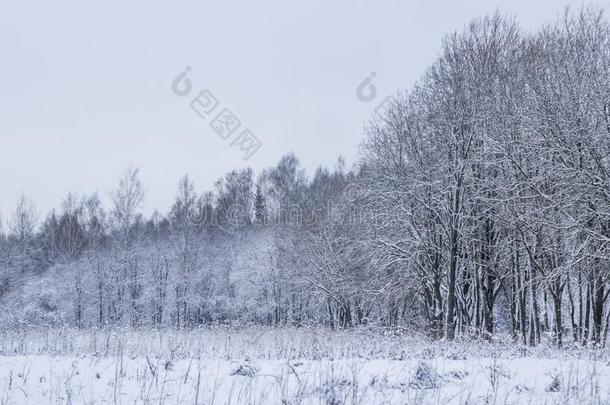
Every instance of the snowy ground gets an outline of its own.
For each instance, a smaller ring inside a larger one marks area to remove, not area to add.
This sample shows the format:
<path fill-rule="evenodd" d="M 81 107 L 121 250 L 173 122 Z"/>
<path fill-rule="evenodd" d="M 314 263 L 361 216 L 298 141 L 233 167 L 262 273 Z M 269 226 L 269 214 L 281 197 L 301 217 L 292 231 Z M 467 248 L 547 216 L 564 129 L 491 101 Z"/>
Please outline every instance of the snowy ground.
<path fill-rule="evenodd" d="M 466 342 L 450 344 L 405 336 L 382 335 L 368 331 L 332 332 L 322 330 L 249 328 L 245 329 L 215 328 L 189 332 L 153 331 L 126 332 L 118 331 L 81 332 L 68 330 L 57 330 L 22 333 L 8 332 L 0 333 L 0 404 L 101 404 L 105 403 L 204 404 L 471 404 L 601 404 L 610 403 L 610 368 L 607 350 L 572 349 L 559 352 L 548 348 L 528 349 L 501 342 L 490 344 Z"/>

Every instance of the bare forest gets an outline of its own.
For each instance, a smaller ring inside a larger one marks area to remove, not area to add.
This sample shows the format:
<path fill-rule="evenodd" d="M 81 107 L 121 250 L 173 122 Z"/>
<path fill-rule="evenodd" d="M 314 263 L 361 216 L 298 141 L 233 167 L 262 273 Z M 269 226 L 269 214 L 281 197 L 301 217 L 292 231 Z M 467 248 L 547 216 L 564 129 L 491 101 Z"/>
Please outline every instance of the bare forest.
<path fill-rule="evenodd" d="M 171 211 L 143 214 L 142 205 L 147 195 L 140 168 L 130 167 L 118 174 L 115 190 L 69 194 L 52 212 L 40 212 L 26 195 L 19 197 L 16 211 L 3 213 L 0 240 L 0 326 L 5 339 L 1 351 L 10 355 L 9 337 L 32 331 L 68 330 L 77 335 L 123 330 L 142 335 L 171 331 L 183 337 L 199 330 L 209 334 L 217 328 L 246 328 L 244 333 L 309 333 L 313 330 L 339 342 L 341 336 L 417 336 L 433 348 L 441 344 L 504 345 L 506 350 L 591 350 L 606 353 L 610 323 L 610 23 L 602 8 L 569 8 L 551 23 L 535 30 L 524 30 L 514 18 L 497 13 L 474 20 L 439 43 L 438 56 L 412 88 L 399 90 L 385 112 L 366 123 L 358 161 L 348 164 L 339 156 L 336 165 L 306 172 L 296 153 L 288 153 L 266 170 L 236 169 L 217 180 L 212 190 L 202 190 L 186 175 L 177 181 Z M 578 403 L 574 397 L 554 398 L 550 403 Z M 353 396 L 340 401 L 319 403 L 358 403 Z M 601 391 L 596 402 L 607 400 L 608 391 Z M 153 359 L 141 366 L 153 372 Z M 445 403 L 438 397 L 420 403 Z M 312 360 L 338 355 L 316 354 Z M 375 357 L 372 351 L 357 355 Z"/>

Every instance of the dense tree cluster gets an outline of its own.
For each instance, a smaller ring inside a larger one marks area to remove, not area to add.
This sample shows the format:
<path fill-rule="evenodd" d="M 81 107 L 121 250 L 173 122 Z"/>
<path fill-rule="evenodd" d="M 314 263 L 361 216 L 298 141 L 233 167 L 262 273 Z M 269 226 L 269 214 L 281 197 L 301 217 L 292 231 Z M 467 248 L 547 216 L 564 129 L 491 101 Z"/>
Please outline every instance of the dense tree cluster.
<path fill-rule="evenodd" d="M 349 171 L 340 159 L 333 171 L 321 167 L 309 179 L 293 154 L 283 157 L 278 164 L 255 177 L 250 169 L 232 171 L 217 182 L 213 192 L 197 193 L 188 176 L 180 180 L 172 212 L 144 218 L 139 211 L 145 195 L 136 170 L 127 170 L 112 195 L 112 207 L 103 207 L 97 197 L 68 196 L 59 211 L 51 213 L 40 225 L 32 202 L 21 198 L 0 239 L 0 298 L 6 323 L 67 324 L 83 327 L 112 325 L 189 327 L 214 322 L 249 322 L 273 325 L 324 324 L 334 328 L 369 324 L 425 330 L 431 337 L 451 339 L 471 335 L 489 338 L 500 330 L 511 334 L 515 340 L 535 346 L 547 335 L 560 347 L 567 338 L 576 343 L 605 343 L 610 323 L 610 26 L 602 11 L 586 8 L 576 13 L 568 11 L 555 23 L 533 33 L 524 33 L 514 20 L 495 15 L 472 21 L 463 32 L 445 37 L 440 55 L 415 87 L 397 97 L 385 115 L 368 124 L 360 161 Z"/>
<path fill-rule="evenodd" d="M 389 215 L 373 239 L 379 245 L 382 258 L 392 258 L 396 271 L 408 272 L 417 284 L 431 333 L 451 339 L 462 333 L 493 335 L 499 313 L 506 319 L 515 338 L 535 345 L 546 331 L 561 345 L 567 328 L 575 341 L 600 343 L 606 339 L 609 313 L 608 308 L 610 204 L 610 26 L 600 10 L 584 9 L 577 13 L 566 12 L 557 23 L 532 34 L 524 34 L 514 21 L 497 15 L 473 21 L 463 33 L 451 35 L 444 41 L 441 54 L 414 90 L 397 101 L 384 120 L 371 126 L 366 144 L 367 195 L 374 211 Z"/>

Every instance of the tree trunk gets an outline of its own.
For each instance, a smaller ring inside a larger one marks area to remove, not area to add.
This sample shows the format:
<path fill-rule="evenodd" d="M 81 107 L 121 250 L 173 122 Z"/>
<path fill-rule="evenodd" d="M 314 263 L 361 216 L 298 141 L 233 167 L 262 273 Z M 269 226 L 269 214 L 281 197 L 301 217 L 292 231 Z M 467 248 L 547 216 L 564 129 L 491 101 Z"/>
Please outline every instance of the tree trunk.
<path fill-rule="evenodd" d="M 455 340 L 455 306 L 456 298 L 455 294 L 456 284 L 456 278 L 458 259 L 458 239 L 459 237 L 457 228 L 455 226 L 451 232 L 450 245 L 451 243 L 450 252 L 449 279 L 449 286 L 447 304 L 447 332 L 446 336 L 449 341 Z"/>

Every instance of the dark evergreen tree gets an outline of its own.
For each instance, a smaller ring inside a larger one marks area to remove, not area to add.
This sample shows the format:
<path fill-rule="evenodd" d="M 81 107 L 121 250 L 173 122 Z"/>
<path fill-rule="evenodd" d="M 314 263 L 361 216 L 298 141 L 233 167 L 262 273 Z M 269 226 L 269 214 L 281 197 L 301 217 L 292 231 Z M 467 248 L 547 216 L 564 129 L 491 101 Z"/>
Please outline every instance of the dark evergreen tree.
<path fill-rule="evenodd" d="M 254 205 L 255 211 L 255 224 L 260 225 L 266 224 L 267 218 L 266 202 L 260 184 L 257 184 L 256 188 Z"/>

